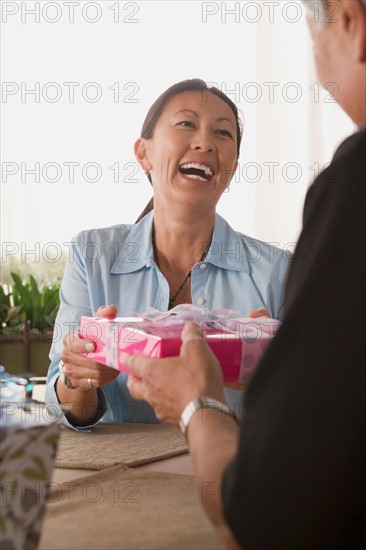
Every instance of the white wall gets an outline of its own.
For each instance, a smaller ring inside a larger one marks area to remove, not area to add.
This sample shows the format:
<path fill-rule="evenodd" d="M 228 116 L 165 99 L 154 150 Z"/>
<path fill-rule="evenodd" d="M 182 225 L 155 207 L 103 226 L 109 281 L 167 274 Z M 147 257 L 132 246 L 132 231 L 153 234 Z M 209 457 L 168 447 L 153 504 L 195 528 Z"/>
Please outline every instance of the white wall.
<path fill-rule="evenodd" d="M 336 146 L 353 128 L 350 121 L 319 87 L 313 69 L 304 13 L 299 2 L 251 1 L 244 2 L 154 1 L 125 2 L 80 0 L 76 2 L 2 2 L 2 230 L 3 252 L 30 249 L 39 246 L 41 251 L 51 241 L 61 247 L 80 229 L 134 221 L 152 194 L 144 173 L 137 169 L 132 149 L 148 107 L 167 86 L 186 78 L 199 77 L 220 87 L 237 103 L 245 117 L 245 128 L 238 175 L 217 208 L 235 228 L 255 237 L 284 245 L 296 240 L 301 226 L 301 210 L 306 189 L 314 174 L 315 163 L 321 166 L 330 160 Z M 34 168 L 37 162 L 40 168 L 40 182 L 24 170 Z M 74 182 L 66 163 L 76 162 Z M 119 181 L 114 182 L 112 166 L 119 166 Z M 94 182 L 86 181 L 96 177 L 97 171 L 88 162 L 99 168 L 101 178 Z M 25 92 L 39 87 L 39 97 Z M 74 100 L 70 100 L 72 84 L 76 83 Z M 102 96 L 93 102 L 97 90 Z"/>

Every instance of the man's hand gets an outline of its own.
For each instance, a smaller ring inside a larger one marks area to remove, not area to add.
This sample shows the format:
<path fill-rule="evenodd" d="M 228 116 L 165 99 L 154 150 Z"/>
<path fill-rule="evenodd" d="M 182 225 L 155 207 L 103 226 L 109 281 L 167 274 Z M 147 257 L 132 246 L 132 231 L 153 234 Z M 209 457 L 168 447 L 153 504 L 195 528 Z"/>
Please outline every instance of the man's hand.
<path fill-rule="evenodd" d="M 133 374 L 129 376 L 127 384 L 132 396 L 137 399 L 144 399 L 150 403 L 159 419 L 177 425 L 184 408 L 192 400 L 205 395 L 224 402 L 222 371 L 217 359 L 207 344 L 203 341 L 201 328 L 191 322 L 186 324 L 183 330 L 180 357 L 157 359 L 152 359 L 140 356 L 129 356 L 125 362 L 126 366 Z M 202 415 L 197 414 L 192 417 L 188 432 L 188 440 L 199 492 L 202 493 L 203 484 L 220 487 L 224 470 L 237 451 L 239 430 L 237 425 L 229 416 L 223 420 L 220 414 L 207 415 L 207 421 L 202 422 Z M 221 539 L 223 548 L 240 548 L 224 519 L 219 491 L 216 491 L 211 497 L 202 503 Z"/>
<path fill-rule="evenodd" d="M 125 364 L 132 374 L 128 379 L 127 385 L 132 397 L 149 402 L 154 409 L 158 418 L 163 421 L 178 425 L 181 414 L 188 402 L 201 396 L 208 396 L 224 402 L 223 387 L 223 378 L 221 368 L 217 359 L 209 347 L 203 340 L 201 328 L 193 322 L 185 324 L 182 334 L 182 343 L 180 356 L 171 358 L 155 359 L 139 356 L 129 356 L 126 360 Z"/>

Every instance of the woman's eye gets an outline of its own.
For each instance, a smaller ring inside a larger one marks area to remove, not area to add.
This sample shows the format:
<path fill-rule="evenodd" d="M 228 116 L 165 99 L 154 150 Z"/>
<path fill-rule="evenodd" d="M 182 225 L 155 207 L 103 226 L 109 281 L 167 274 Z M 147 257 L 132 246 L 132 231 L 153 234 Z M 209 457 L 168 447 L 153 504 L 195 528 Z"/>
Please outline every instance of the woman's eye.
<path fill-rule="evenodd" d="M 230 131 L 221 129 L 216 132 L 220 135 L 231 138 L 232 140 L 233 136 L 232 133 Z"/>
<path fill-rule="evenodd" d="M 181 126 L 185 127 L 194 128 L 194 123 L 190 121 L 182 121 L 178 122 L 177 126 Z"/>

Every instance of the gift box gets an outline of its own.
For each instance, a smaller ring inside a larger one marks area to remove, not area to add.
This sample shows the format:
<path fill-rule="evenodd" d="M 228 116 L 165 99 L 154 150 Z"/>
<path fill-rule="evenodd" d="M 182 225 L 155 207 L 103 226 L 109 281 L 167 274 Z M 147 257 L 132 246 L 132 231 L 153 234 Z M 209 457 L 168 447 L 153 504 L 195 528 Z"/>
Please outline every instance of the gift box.
<path fill-rule="evenodd" d="M 0 515 L 0 549 L 5 550 L 37 549 L 42 526 L 59 433 L 59 425 L 51 412 L 37 403 L 26 400 L 21 402 L 15 397 L 11 399 L 7 398 L 2 381 L 0 420 L 0 453 L 1 473 L 0 496 L 1 500 Z"/>
<path fill-rule="evenodd" d="M 111 319 L 100 317 L 82 317 L 80 327 L 81 337 L 95 342 L 96 348 L 94 352 L 87 354 L 89 358 L 124 372 L 129 372 L 123 363 L 126 355 L 141 355 L 159 358 L 179 355 L 181 344 L 181 332 L 186 322 L 193 320 L 201 327 L 202 337 L 208 344 L 220 362 L 225 382 L 246 382 L 279 326 L 279 321 L 266 318 L 251 319 L 243 317 L 241 313 L 229 310 L 217 310 L 210 312 L 204 308 L 198 308 L 192 305 L 181 305 L 167 312 L 162 313 L 152 308 L 136 317 L 118 317 Z"/>

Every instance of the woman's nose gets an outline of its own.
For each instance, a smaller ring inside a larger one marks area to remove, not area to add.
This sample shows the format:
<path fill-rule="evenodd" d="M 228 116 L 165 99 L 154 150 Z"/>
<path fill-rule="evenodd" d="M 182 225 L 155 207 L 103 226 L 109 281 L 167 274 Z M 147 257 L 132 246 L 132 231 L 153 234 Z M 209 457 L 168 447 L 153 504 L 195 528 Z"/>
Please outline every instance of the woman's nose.
<path fill-rule="evenodd" d="M 212 140 L 212 136 L 207 132 L 198 132 L 194 137 L 192 141 L 192 147 L 193 149 L 202 151 L 207 152 L 212 152 L 214 149 L 213 141 Z"/>

